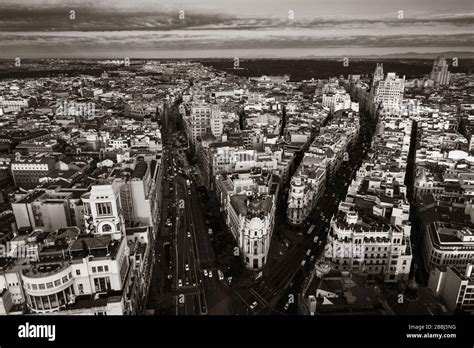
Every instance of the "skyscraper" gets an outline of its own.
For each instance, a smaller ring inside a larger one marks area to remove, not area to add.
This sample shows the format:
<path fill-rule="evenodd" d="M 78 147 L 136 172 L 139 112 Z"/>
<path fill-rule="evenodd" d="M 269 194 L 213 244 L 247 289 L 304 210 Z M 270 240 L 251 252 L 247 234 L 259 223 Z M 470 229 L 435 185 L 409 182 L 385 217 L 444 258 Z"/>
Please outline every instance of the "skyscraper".
<path fill-rule="evenodd" d="M 434 62 L 432 70 L 430 75 L 430 79 L 434 81 L 435 86 L 439 86 L 448 85 L 450 81 L 450 73 L 448 70 L 448 66 L 449 66 L 445 58 L 440 56 Z"/>

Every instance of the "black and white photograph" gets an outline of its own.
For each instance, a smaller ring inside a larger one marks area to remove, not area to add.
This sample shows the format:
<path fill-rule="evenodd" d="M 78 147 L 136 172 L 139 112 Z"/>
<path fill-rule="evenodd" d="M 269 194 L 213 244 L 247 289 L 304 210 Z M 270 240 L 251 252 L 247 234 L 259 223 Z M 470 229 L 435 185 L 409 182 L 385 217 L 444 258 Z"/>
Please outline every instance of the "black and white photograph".
<path fill-rule="evenodd" d="M 0 0 L 0 326 L 0 346 L 147 344 L 206 344 L 224 342 L 239 344 L 309 344 L 473 346 L 474 289 L 474 1 L 465 0 Z"/>

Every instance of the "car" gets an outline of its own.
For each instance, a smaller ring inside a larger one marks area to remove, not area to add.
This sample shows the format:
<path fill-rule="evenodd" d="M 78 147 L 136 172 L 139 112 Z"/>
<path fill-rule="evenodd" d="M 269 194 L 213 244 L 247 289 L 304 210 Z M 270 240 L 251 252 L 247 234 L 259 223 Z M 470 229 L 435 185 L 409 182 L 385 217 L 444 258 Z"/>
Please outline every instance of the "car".
<path fill-rule="evenodd" d="M 313 262 L 315 258 L 315 255 L 313 255 L 310 257 L 310 261 Z"/>
<path fill-rule="evenodd" d="M 332 197 L 334 198 L 335 197 L 335 193 L 332 193 Z"/>
<path fill-rule="evenodd" d="M 180 278 L 178 281 L 178 287 L 182 287 L 182 281 Z"/>
<path fill-rule="evenodd" d="M 186 237 L 191 238 L 191 234 L 188 230 L 187 235 L 188 236 Z"/>
<path fill-rule="evenodd" d="M 304 267 L 306 263 L 306 260 L 303 260 L 301 263 L 301 267 Z"/>
<path fill-rule="evenodd" d="M 206 277 L 208 276 L 208 272 L 205 268 L 203 271 L 203 272 Z"/>
<path fill-rule="evenodd" d="M 185 271 L 189 271 L 189 264 L 185 264 Z"/>
<path fill-rule="evenodd" d="M 323 241 L 321 239 L 318 243 L 318 245 L 322 245 L 323 243 Z"/>
<path fill-rule="evenodd" d="M 250 306 L 250 307 L 252 310 L 256 308 L 258 304 L 255 300 Z"/>
<path fill-rule="evenodd" d="M 209 274 L 208 272 L 210 278 L 212 278 L 213 275 L 212 270 L 209 270 Z"/>
<path fill-rule="evenodd" d="M 289 306 L 290 304 L 291 303 L 287 302 L 284 307 L 284 309 L 285 311 L 289 309 Z"/>

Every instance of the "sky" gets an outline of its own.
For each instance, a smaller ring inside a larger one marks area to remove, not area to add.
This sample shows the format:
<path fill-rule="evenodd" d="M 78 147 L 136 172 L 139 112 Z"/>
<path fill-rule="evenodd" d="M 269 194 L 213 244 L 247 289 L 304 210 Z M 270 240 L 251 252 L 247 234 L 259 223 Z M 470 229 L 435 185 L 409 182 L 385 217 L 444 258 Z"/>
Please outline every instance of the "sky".
<path fill-rule="evenodd" d="M 133 58 L 254 57 L 280 57 L 345 56 L 414 52 L 418 53 L 450 51 L 474 53 L 474 1 L 470 0 L 215 0 L 73 0 L 0 0 L 0 58 L 30 57 L 87 58 Z"/>

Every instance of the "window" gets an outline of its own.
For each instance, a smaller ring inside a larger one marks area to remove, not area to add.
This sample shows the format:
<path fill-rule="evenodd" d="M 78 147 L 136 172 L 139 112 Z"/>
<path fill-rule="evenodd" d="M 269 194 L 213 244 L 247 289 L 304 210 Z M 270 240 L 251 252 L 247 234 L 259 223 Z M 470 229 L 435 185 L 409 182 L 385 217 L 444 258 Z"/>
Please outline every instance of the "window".
<path fill-rule="evenodd" d="M 60 280 L 56 280 L 54 283 L 55 288 L 56 287 L 60 285 L 61 285 L 61 281 Z"/>
<path fill-rule="evenodd" d="M 99 272 L 103 272 L 103 266 L 98 266 L 97 271 Z"/>
<path fill-rule="evenodd" d="M 110 281 L 109 277 L 105 277 L 103 278 L 95 278 L 94 281 L 96 292 L 103 291 L 109 291 L 111 288 Z"/>
<path fill-rule="evenodd" d="M 84 294 L 84 289 L 83 284 L 78 284 L 79 295 L 80 294 Z"/>
<path fill-rule="evenodd" d="M 62 279 L 62 282 L 65 283 L 68 281 L 67 275 L 66 277 L 65 275 Z"/>
<path fill-rule="evenodd" d="M 107 272 L 109 271 L 108 267 L 106 264 L 104 267 L 104 271 Z"/>
<path fill-rule="evenodd" d="M 112 230 L 112 226 L 109 224 L 104 224 L 102 227 L 102 232 L 106 232 L 105 233 L 113 231 Z"/>
<path fill-rule="evenodd" d="M 76 275 L 80 276 L 78 275 L 80 275 L 80 271 L 78 268 L 76 271 Z"/>
<path fill-rule="evenodd" d="M 92 272 L 95 273 L 96 273 L 96 267 L 92 267 Z"/>
<path fill-rule="evenodd" d="M 38 286 L 40 290 L 44 290 L 45 288 L 45 284 L 39 284 Z"/>
<path fill-rule="evenodd" d="M 38 286 L 36 284 L 32 284 L 32 289 L 34 290 L 38 290 Z"/>
<path fill-rule="evenodd" d="M 96 208 L 98 216 L 99 215 L 112 215 L 112 206 L 110 202 L 104 202 L 100 203 L 96 203 Z"/>
<path fill-rule="evenodd" d="M 90 205 L 89 203 L 84 203 L 84 212 L 86 215 L 90 215 L 91 214 Z"/>

